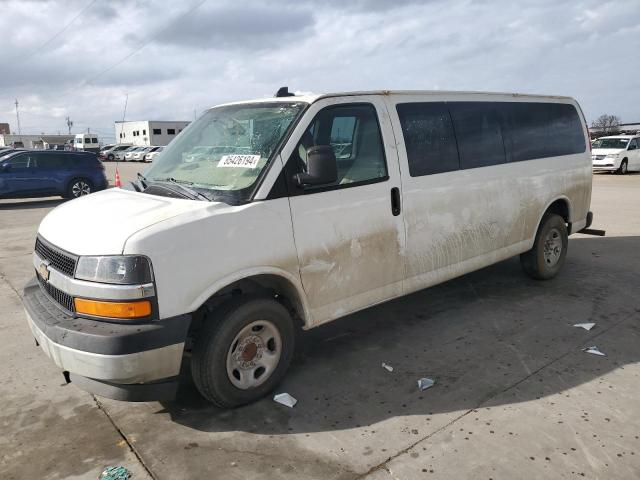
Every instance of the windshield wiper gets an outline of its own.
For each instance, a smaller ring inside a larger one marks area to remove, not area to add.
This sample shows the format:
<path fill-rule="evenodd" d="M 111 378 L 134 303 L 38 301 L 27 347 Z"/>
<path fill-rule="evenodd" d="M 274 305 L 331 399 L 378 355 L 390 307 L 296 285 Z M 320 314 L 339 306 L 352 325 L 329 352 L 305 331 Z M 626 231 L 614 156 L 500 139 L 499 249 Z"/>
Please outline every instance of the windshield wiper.
<path fill-rule="evenodd" d="M 188 187 L 185 185 L 193 185 L 193 182 L 178 180 L 172 177 L 168 177 L 163 179 L 158 179 L 152 180 L 158 182 L 168 182 L 173 184 L 177 186 L 185 192 L 187 192 L 192 199 L 197 199 L 205 201 L 211 201 L 208 197 L 194 189 Z"/>
<path fill-rule="evenodd" d="M 139 182 L 145 190 L 147 187 L 147 180 L 145 176 L 142 173 L 138 172 L 137 175 Z"/>

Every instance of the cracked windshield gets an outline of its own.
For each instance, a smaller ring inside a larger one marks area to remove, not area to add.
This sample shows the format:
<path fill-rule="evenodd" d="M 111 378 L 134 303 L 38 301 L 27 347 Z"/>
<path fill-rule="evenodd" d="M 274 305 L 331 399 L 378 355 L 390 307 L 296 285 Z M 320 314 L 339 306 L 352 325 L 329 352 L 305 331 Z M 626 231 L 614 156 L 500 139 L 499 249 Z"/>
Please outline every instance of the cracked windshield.
<path fill-rule="evenodd" d="M 215 108 L 208 111 L 188 128 L 168 146 L 158 160 L 144 173 L 149 181 L 175 181 L 188 184 L 193 187 L 217 191 L 221 193 L 241 190 L 253 185 L 260 174 L 269 161 L 276 147 L 304 105 L 303 103 L 267 103 L 237 105 Z"/>

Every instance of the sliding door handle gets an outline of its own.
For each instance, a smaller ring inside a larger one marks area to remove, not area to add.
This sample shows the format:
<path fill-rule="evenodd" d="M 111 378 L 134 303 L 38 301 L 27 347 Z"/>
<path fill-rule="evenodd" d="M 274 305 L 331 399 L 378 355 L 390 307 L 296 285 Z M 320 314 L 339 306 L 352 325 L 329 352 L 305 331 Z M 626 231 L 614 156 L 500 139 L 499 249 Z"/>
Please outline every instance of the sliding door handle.
<path fill-rule="evenodd" d="M 394 216 L 398 216 L 401 212 L 401 205 L 400 192 L 398 187 L 393 187 L 391 190 L 391 209 L 392 213 Z"/>

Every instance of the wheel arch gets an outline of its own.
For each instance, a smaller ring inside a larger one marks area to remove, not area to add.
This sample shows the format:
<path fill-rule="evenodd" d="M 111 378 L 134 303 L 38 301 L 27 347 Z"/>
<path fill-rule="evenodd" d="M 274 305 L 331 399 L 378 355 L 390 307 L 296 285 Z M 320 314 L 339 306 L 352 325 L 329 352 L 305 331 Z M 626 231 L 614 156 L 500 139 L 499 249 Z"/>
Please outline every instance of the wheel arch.
<path fill-rule="evenodd" d="M 293 275 L 281 269 L 270 267 L 258 268 L 237 272 L 218 281 L 205 291 L 192 303 L 190 311 L 198 313 L 209 311 L 233 297 L 242 294 L 252 294 L 264 292 L 275 297 L 287 307 L 296 323 L 306 330 L 311 324 L 311 317 L 307 299 L 301 284 Z"/>
<path fill-rule="evenodd" d="M 570 200 L 564 194 L 555 198 L 546 205 L 539 217 L 534 235 L 540 227 L 543 217 L 548 213 L 554 213 L 562 217 L 567 224 L 568 234 L 571 234 L 571 226 L 572 216 Z"/>

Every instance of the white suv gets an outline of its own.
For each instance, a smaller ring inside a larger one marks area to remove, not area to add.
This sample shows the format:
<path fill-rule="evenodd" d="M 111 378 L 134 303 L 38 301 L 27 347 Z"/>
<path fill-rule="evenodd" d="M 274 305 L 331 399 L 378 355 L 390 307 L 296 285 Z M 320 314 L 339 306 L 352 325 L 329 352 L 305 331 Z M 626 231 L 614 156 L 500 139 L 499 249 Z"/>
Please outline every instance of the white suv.
<path fill-rule="evenodd" d="M 625 174 L 629 171 L 640 171 L 640 136 L 635 135 L 620 135 L 616 136 L 601 137 L 592 144 L 593 172 L 602 171 L 616 172 L 620 174 Z"/>

